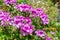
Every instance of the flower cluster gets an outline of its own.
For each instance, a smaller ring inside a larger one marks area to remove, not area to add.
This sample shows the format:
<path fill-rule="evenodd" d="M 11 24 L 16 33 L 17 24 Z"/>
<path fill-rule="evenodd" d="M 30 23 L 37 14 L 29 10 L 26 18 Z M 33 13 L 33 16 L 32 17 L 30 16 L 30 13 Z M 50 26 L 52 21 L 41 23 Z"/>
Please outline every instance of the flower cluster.
<path fill-rule="evenodd" d="M 4 13 L 1 9 L 0 12 L 0 20 L 1 20 L 5 19 L 9 17 L 9 13 L 5 12 Z"/>
<path fill-rule="evenodd" d="M 2 26 L 13 25 L 13 20 L 10 16 L 9 18 L 1 20 L 1 24 Z"/>
<path fill-rule="evenodd" d="M 36 36 L 38 36 L 42 38 L 45 37 L 46 40 L 53 40 L 44 32 L 46 31 L 40 30 L 36 30 L 35 32 Z"/>
<path fill-rule="evenodd" d="M 21 4 L 17 5 L 13 8 L 15 8 L 21 12 L 28 12 L 32 7 L 26 4 Z"/>
<path fill-rule="evenodd" d="M 7 12 L 0 10 L 0 17 L 1 25 L 5 26 L 7 22 L 7 25 L 9 21 L 7 20 L 10 20 L 10 14 L 11 13 Z"/>
<path fill-rule="evenodd" d="M 21 26 L 26 24 L 31 25 L 32 23 L 31 19 L 28 17 L 19 16 L 15 16 L 13 17 L 14 21 L 13 26 L 15 26 L 19 28 Z"/>
<path fill-rule="evenodd" d="M 4 1 L 6 4 L 8 6 L 12 4 L 16 4 L 16 0 L 4 0 Z"/>
<path fill-rule="evenodd" d="M 17 5 L 13 8 L 15 8 L 21 12 L 30 12 L 28 13 L 32 14 L 33 17 L 37 16 L 41 18 L 43 24 L 45 25 L 49 23 L 49 21 L 48 16 L 44 13 L 42 9 L 37 8 L 35 9 L 30 6 L 26 4 L 21 4 Z"/>
<path fill-rule="evenodd" d="M 23 35 L 32 34 L 33 30 L 34 32 L 34 27 L 32 25 L 32 21 L 29 17 L 19 16 L 13 16 L 15 17 L 11 18 L 8 12 L 3 12 L 5 11 L 0 10 L 0 15 L 1 25 L 4 26 L 8 25 L 8 24 L 13 26 L 17 26 L 15 27 L 20 28 L 21 33 L 23 33 Z M 29 32 L 28 33 L 28 31 L 29 31 Z"/>
<path fill-rule="evenodd" d="M 16 26 L 18 28 L 23 25 L 24 17 L 22 16 L 15 16 L 13 17 L 14 23 L 13 21 L 13 26 Z"/>
<path fill-rule="evenodd" d="M 44 25 L 49 23 L 49 21 L 48 16 L 44 13 L 43 12 L 40 16 L 41 19 L 43 24 L 44 24 Z"/>
<path fill-rule="evenodd" d="M 32 34 L 34 30 L 34 26 L 26 24 L 23 26 L 22 26 L 20 30 L 23 36 L 25 36 L 29 34 L 32 35 Z"/>
<path fill-rule="evenodd" d="M 46 35 L 45 31 L 41 30 L 37 30 L 36 29 L 35 34 L 40 37 L 44 37 Z"/>
<path fill-rule="evenodd" d="M 34 27 L 32 26 L 32 22 L 30 18 L 28 17 L 18 16 L 16 16 L 12 19 L 14 19 L 13 26 L 17 26 L 15 27 L 20 28 L 20 31 L 23 36 L 25 36 L 29 34 L 32 34 L 34 30 Z"/>
<path fill-rule="evenodd" d="M 37 16 L 41 18 L 43 24 L 45 25 L 49 23 L 49 21 L 48 16 L 44 13 L 42 9 L 37 8 L 35 9 L 31 9 L 30 12 L 31 12 L 33 16 Z"/>

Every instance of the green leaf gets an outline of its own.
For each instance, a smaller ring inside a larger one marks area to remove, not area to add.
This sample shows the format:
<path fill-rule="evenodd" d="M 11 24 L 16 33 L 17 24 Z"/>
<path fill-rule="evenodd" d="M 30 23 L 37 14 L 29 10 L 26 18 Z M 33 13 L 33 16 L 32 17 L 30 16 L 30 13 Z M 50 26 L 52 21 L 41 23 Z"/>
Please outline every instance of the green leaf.
<path fill-rule="evenodd" d="M 49 32 L 47 32 L 47 35 L 53 38 L 52 34 Z"/>

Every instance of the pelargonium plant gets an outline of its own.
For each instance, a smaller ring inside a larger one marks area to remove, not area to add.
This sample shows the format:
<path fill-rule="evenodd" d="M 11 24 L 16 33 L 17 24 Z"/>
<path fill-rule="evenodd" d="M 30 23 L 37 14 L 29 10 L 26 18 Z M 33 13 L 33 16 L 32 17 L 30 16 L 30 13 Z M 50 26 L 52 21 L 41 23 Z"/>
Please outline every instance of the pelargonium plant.
<path fill-rule="evenodd" d="M 38 18 L 39 17 L 40 20 L 39 20 L 40 22 L 39 23 L 41 23 L 42 26 L 48 26 L 49 23 L 49 18 L 48 18 L 48 15 L 42 10 L 42 8 L 34 8 L 30 5 L 22 3 L 22 4 L 19 4 L 17 3 L 17 0 L 4 0 L 5 4 L 9 7 L 9 6 L 14 5 L 13 9 L 15 9 L 13 11 L 16 10 L 16 11 L 19 11 L 19 13 L 17 12 L 18 15 L 16 15 L 14 16 L 13 13 L 10 12 L 8 12 L 1 9 L 0 9 L 0 25 L 4 27 L 9 27 L 9 26 L 15 27 L 16 29 L 15 30 L 19 30 L 19 34 L 17 34 L 18 35 L 20 34 L 21 37 L 22 37 L 22 39 L 27 36 L 33 37 L 32 36 L 36 36 L 43 39 L 43 40 L 52 40 L 52 38 L 49 36 L 48 35 L 45 30 L 42 29 L 36 29 L 37 26 L 36 25 L 34 25 L 35 23 L 33 21 L 34 18 Z M 13 16 L 11 16 L 12 14 Z M 28 15 L 27 17 L 26 15 Z M 38 19 L 36 21 L 38 21 Z M 34 37 L 33 38 L 35 40 Z M 19 38 L 18 40 L 20 40 Z M 25 15 L 22 15 L 25 14 Z M 22 13 L 24 13 L 22 14 Z M 40 24 L 39 24 L 40 25 Z M 39 27 L 39 26 L 38 26 Z M 7 30 L 8 31 L 8 30 Z M 14 32 L 13 32 L 14 33 Z M 13 34 L 14 35 L 14 34 Z M 17 39 L 17 38 L 16 38 Z M 29 39 L 28 39 L 29 40 Z M 32 40 L 32 39 L 31 40 Z"/>

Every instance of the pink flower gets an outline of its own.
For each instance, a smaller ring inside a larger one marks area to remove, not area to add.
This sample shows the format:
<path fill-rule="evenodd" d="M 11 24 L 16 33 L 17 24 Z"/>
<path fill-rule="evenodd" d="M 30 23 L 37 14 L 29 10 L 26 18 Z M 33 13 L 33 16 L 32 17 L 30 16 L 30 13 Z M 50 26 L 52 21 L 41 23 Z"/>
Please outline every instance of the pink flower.
<path fill-rule="evenodd" d="M 37 17 L 38 16 L 40 16 L 43 12 L 43 10 L 39 8 L 36 8 L 36 10 L 38 13 Z"/>
<path fill-rule="evenodd" d="M 27 4 L 20 4 L 18 5 L 17 5 L 13 8 L 15 8 L 21 12 L 28 12 L 31 8 L 32 7 Z"/>
<path fill-rule="evenodd" d="M 36 36 L 43 37 L 46 35 L 45 31 L 41 30 L 36 30 L 35 32 Z"/>
<path fill-rule="evenodd" d="M 4 26 L 9 25 L 13 25 L 13 19 L 9 17 L 1 20 L 1 25 Z"/>
<path fill-rule="evenodd" d="M 46 36 L 46 40 L 53 40 L 48 36 Z"/>
<path fill-rule="evenodd" d="M 18 28 L 23 25 L 24 17 L 22 16 L 14 16 L 13 20 L 14 18 L 13 26 L 16 26 Z"/>
<path fill-rule="evenodd" d="M 32 34 L 34 30 L 34 26 L 26 24 L 25 25 L 21 27 L 20 31 L 23 36 L 25 36 L 29 34 L 32 35 Z"/>
<path fill-rule="evenodd" d="M 32 24 L 32 20 L 28 17 L 25 17 L 24 23 L 27 24 L 31 25 Z"/>
<path fill-rule="evenodd" d="M 43 14 L 40 14 L 40 18 L 41 18 L 43 24 L 45 25 L 49 23 L 49 21 L 48 17 L 45 13 L 41 13 Z"/>
<path fill-rule="evenodd" d="M 8 24 L 8 21 L 6 21 L 10 18 L 10 14 L 11 13 L 7 12 L 0 10 L 0 17 L 1 25 L 4 26 Z M 10 23 L 11 23 L 11 22 L 10 21 Z"/>
<path fill-rule="evenodd" d="M 0 20 L 8 18 L 10 13 L 2 11 L 1 9 L 0 11 Z"/>
<path fill-rule="evenodd" d="M 56 33 L 52 31 L 50 33 L 53 35 Z"/>
<path fill-rule="evenodd" d="M 13 20 L 14 22 L 13 18 L 9 18 L 5 21 L 9 22 L 7 23 L 12 26 L 13 24 Z"/>
<path fill-rule="evenodd" d="M 5 2 L 7 6 L 14 4 L 15 5 L 16 4 L 16 0 L 4 0 L 4 2 Z"/>
<path fill-rule="evenodd" d="M 36 17 L 38 15 L 38 11 L 37 13 L 36 9 L 32 9 L 34 8 L 30 9 L 30 14 L 32 14 L 32 17 Z"/>

